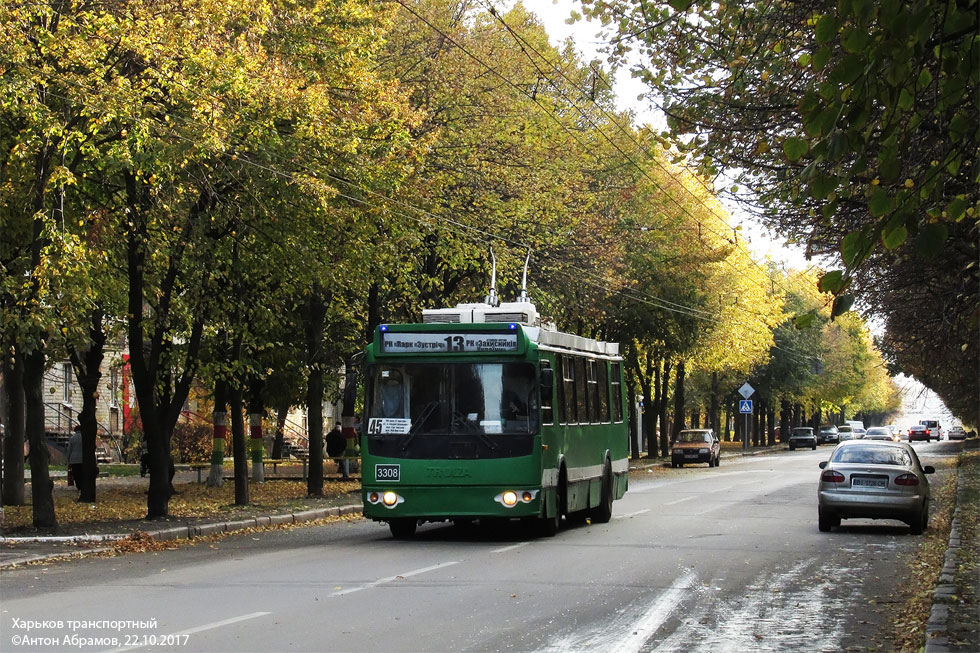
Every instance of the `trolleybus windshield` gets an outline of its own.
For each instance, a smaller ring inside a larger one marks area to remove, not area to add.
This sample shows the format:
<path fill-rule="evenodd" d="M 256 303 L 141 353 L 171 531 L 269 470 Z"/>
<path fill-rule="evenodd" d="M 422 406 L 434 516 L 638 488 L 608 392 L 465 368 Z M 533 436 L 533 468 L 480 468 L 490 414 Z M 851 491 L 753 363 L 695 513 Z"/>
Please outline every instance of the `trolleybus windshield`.
<path fill-rule="evenodd" d="M 537 389 L 534 365 L 525 362 L 491 363 L 440 363 L 375 364 L 369 371 L 369 404 L 367 408 L 367 431 L 369 448 L 374 454 L 401 457 L 473 458 L 524 455 L 530 452 L 531 436 L 538 431 Z"/>

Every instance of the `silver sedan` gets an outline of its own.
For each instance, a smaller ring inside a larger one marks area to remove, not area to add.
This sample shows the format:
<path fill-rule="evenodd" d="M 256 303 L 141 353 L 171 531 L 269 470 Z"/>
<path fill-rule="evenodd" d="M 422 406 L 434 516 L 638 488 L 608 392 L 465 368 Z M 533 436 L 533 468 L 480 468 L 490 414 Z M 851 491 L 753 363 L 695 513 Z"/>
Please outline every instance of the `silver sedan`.
<path fill-rule="evenodd" d="M 927 475 L 936 472 L 932 466 L 922 466 L 913 448 L 905 442 L 852 440 L 840 443 L 831 454 L 830 460 L 820 463 L 821 472 L 818 489 L 818 530 L 825 532 L 840 525 L 842 518 L 898 519 L 908 524 L 913 534 L 920 534 L 927 528 L 930 491 Z"/>

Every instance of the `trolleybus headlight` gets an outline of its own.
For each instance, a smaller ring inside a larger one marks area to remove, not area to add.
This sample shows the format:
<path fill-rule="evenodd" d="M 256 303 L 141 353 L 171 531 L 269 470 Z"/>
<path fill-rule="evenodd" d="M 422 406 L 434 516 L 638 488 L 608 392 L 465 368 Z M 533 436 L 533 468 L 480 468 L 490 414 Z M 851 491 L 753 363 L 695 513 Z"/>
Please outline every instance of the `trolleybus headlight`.
<path fill-rule="evenodd" d="M 402 497 L 393 491 L 385 491 L 382 495 L 382 502 L 387 508 L 392 508 L 404 501 L 403 497 Z"/>
<path fill-rule="evenodd" d="M 377 504 L 380 500 L 380 495 L 377 491 L 368 493 L 367 499 L 369 503 L 373 504 Z"/>
<path fill-rule="evenodd" d="M 526 490 L 520 491 L 508 490 L 500 493 L 494 497 L 494 500 L 507 508 L 513 507 L 520 502 L 525 503 L 529 503 L 535 499 L 539 490 Z"/>

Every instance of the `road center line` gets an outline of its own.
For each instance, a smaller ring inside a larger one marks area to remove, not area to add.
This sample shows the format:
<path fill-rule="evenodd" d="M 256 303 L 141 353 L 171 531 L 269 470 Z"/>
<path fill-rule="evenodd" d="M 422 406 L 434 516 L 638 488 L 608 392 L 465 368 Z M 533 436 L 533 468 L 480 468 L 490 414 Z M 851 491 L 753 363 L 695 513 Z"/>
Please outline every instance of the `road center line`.
<path fill-rule="evenodd" d="M 449 561 L 427 567 L 376 580 L 370 583 L 337 591 L 329 595 L 331 597 L 338 597 L 374 587 L 397 580 L 417 575 L 452 565 L 459 564 L 459 561 Z"/>
<path fill-rule="evenodd" d="M 520 543 L 504 547 L 492 550 L 491 551 L 492 554 L 504 553 L 527 545 L 531 542 L 523 542 Z"/>
<path fill-rule="evenodd" d="M 619 640 L 612 643 L 608 650 L 618 653 L 634 653 L 640 651 L 649 639 L 677 607 L 695 580 L 695 573 L 689 570 L 684 575 L 677 579 L 667 591 L 660 595 L 657 599 L 645 612 L 632 628 L 626 628 L 629 634 Z"/>
<path fill-rule="evenodd" d="M 697 498 L 696 496 L 688 496 L 690 497 L 685 497 L 671 502 L 667 502 L 661 505 L 668 506 L 674 505 Z"/>
<path fill-rule="evenodd" d="M 622 515 L 618 515 L 614 516 L 614 519 L 624 519 L 631 518 L 638 515 L 650 512 L 650 509 L 644 509 L 630 513 L 627 513 Z"/>
<path fill-rule="evenodd" d="M 187 636 L 208 630 L 268 615 L 273 613 L 264 611 L 262 612 L 256 612 L 202 625 L 173 633 L 167 636 L 154 636 L 159 640 L 166 640 L 167 637 L 180 637 Z M 122 647 L 110 650 L 106 653 L 121 653 L 132 650 L 143 648 L 147 648 L 149 645 L 145 643 L 135 645 Z M 154 637 L 152 634 L 147 636 Z"/>

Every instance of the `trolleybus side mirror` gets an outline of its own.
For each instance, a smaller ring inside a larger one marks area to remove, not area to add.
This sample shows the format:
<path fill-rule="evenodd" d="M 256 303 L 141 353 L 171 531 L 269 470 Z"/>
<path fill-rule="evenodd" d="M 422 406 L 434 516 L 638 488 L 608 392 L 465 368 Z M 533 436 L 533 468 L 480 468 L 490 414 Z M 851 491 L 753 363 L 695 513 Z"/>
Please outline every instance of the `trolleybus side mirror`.
<path fill-rule="evenodd" d="M 544 368 L 540 370 L 540 383 L 543 394 L 548 395 L 551 393 L 554 381 L 554 371 L 550 368 Z"/>

